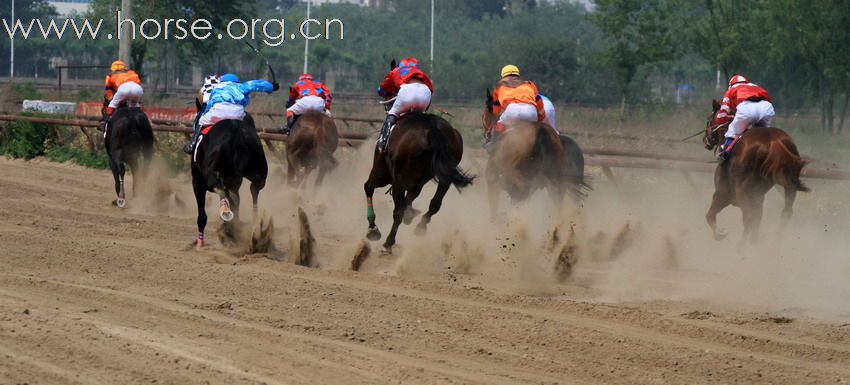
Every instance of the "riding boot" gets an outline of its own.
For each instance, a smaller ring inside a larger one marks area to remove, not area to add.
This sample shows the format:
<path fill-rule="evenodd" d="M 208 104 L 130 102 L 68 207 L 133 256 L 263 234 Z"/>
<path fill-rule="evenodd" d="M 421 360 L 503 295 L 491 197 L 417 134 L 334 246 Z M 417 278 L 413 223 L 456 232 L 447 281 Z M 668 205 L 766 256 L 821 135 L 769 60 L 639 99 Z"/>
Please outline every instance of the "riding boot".
<path fill-rule="evenodd" d="M 102 117 L 101 121 L 98 127 L 99 132 L 100 131 L 104 131 L 108 122 L 115 110 L 116 109 L 110 108 L 112 107 L 108 107 L 103 110 Z"/>
<path fill-rule="evenodd" d="M 720 151 L 717 156 L 718 163 L 724 163 L 729 157 L 731 152 L 732 146 L 735 140 L 735 138 L 726 137 L 724 143 L 720 146 Z"/>
<path fill-rule="evenodd" d="M 187 154 L 193 154 L 195 147 L 200 131 L 200 125 L 197 119 L 193 126 L 193 133 L 192 137 L 188 143 L 183 147 L 183 152 Z"/>
<path fill-rule="evenodd" d="M 382 127 L 378 140 L 377 145 L 380 152 L 383 153 L 386 151 L 386 147 L 391 129 L 397 120 L 397 116 L 393 114 L 388 114 Z"/>
<path fill-rule="evenodd" d="M 287 116 L 287 121 L 285 126 L 281 128 L 281 133 L 285 135 L 289 135 L 291 132 L 292 127 L 296 119 L 296 115 L 289 115 L 291 116 Z"/>

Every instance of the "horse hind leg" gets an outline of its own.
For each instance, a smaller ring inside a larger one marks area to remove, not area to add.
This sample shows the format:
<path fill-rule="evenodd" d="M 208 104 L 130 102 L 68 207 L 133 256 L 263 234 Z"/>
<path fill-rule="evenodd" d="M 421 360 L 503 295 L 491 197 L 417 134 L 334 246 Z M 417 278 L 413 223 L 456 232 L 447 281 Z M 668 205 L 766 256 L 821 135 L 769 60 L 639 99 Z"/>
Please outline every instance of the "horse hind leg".
<path fill-rule="evenodd" d="M 430 202 L 428 211 L 422 217 L 416 228 L 416 234 L 424 234 L 431 219 L 441 208 L 442 202 L 451 185 L 450 183 L 440 183 L 433 197 Z"/>
<path fill-rule="evenodd" d="M 393 217 L 393 224 L 391 230 L 386 239 L 383 246 L 386 252 L 391 252 L 392 247 L 396 244 L 396 235 L 399 227 L 403 220 L 406 207 L 405 191 L 401 185 L 394 185 L 392 189 L 392 195 L 394 204 Z"/>
<path fill-rule="evenodd" d="M 371 177 L 364 185 L 364 190 L 367 200 L 367 216 L 368 226 L 367 239 L 374 241 L 376 241 L 380 239 L 382 235 L 375 222 L 376 216 L 373 203 L 373 196 L 375 187 L 372 183 Z"/>
<path fill-rule="evenodd" d="M 113 204 L 120 208 L 124 208 L 126 205 L 125 180 L 125 167 L 119 156 L 112 156 L 109 161 L 112 169 L 115 182 L 115 189 L 117 197 Z"/>
<path fill-rule="evenodd" d="M 792 216 L 793 212 L 793 205 L 795 201 L 797 193 L 796 187 L 792 186 L 790 187 L 784 187 L 784 193 L 785 197 L 784 206 L 781 217 L 780 232 L 780 236 L 783 234 Z"/>
<path fill-rule="evenodd" d="M 134 199 L 137 199 L 139 186 L 142 184 L 140 179 L 143 173 L 140 169 L 140 163 L 138 155 L 135 156 L 131 156 L 129 160 L 128 158 L 128 163 L 131 171 L 132 179 L 133 177 L 132 191 Z"/>
<path fill-rule="evenodd" d="M 263 187 L 263 184 L 257 181 L 252 180 L 251 183 L 250 188 L 252 199 L 252 207 L 254 218 L 258 217 L 257 216 L 258 206 L 258 198 L 260 191 Z"/>
<path fill-rule="evenodd" d="M 705 216 L 707 222 L 712 232 L 713 238 L 718 241 L 724 239 L 727 235 L 727 233 L 721 229 L 719 231 L 716 222 L 717 214 L 732 203 L 731 196 L 727 190 L 718 188 L 714 193 L 710 207 Z"/>
<path fill-rule="evenodd" d="M 763 215 L 764 194 L 757 193 L 755 196 L 751 197 L 750 203 L 751 207 L 750 228 L 749 240 L 752 245 L 757 244 L 759 240 L 760 226 Z"/>
<path fill-rule="evenodd" d="M 196 249 L 201 250 L 204 245 L 204 231 L 208 218 L 205 212 L 205 198 L 207 189 L 205 184 L 199 175 L 193 175 L 193 189 L 196 199 L 198 213 L 197 220 L 197 224 L 198 232 L 195 245 Z"/>
<path fill-rule="evenodd" d="M 414 209 L 412 205 L 415 199 L 421 194 L 422 186 L 419 186 L 415 188 L 408 191 L 405 196 L 405 211 L 403 219 L 403 224 L 408 225 L 420 214 L 419 210 Z"/>
<path fill-rule="evenodd" d="M 235 215 L 232 210 L 231 206 L 231 202 L 227 191 L 225 188 L 217 187 L 214 190 L 219 197 L 219 217 L 225 222 L 229 222 L 234 219 Z"/>

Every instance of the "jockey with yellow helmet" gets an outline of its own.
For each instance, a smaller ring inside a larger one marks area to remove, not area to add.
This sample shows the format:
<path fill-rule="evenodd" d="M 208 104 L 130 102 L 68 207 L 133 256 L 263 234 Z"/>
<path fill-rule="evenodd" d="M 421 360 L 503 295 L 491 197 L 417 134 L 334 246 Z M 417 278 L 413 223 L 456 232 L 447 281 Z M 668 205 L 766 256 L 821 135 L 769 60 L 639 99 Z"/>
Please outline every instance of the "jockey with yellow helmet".
<path fill-rule="evenodd" d="M 544 121 L 546 117 L 543 101 L 534 83 L 520 78 L 520 72 L 518 67 L 514 65 L 505 65 L 501 71 L 501 78 L 494 87 L 492 104 L 494 113 L 499 119 L 494 129 L 487 128 L 485 135 L 488 144 L 493 141 L 495 134 L 504 132 L 506 125 L 522 122 L 531 122 Z"/>
<path fill-rule="evenodd" d="M 115 60 L 110 67 L 110 73 L 106 76 L 105 81 L 104 107 L 102 111 L 103 117 L 105 123 L 123 102 L 129 107 L 140 107 L 140 99 L 143 94 L 140 77 L 135 71 L 128 69 L 125 63 L 120 60 Z"/>

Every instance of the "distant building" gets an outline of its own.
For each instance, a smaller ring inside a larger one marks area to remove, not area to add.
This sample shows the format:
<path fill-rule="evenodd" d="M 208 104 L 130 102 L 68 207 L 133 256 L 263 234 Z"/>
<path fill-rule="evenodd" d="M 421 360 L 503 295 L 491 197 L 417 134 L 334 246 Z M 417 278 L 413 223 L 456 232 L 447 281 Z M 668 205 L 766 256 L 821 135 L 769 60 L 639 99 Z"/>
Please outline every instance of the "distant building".
<path fill-rule="evenodd" d="M 58 0 L 56 1 L 48 1 L 49 4 L 53 6 L 56 10 L 58 15 L 63 16 L 67 16 L 75 13 L 78 14 L 82 14 L 87 13 L 91 5 L 92 0 Z"/>

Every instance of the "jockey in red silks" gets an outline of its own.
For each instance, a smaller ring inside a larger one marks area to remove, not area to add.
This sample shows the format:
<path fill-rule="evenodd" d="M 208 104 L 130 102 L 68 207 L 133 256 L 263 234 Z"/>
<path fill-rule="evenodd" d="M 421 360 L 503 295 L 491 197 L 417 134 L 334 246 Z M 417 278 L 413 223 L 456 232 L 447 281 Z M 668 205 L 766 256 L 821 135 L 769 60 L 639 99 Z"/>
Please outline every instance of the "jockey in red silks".
<path fill-rule="evenodd" d="M 771 99 L 766 90 L 750 82 L 741 75 L 734 75 L 729 82 L 729 87 L 723 97 L 720 109 L 715 118 L 715 125 L 729 123 L 724 142 L 721 147 L 721 151 L 718 155 L 718 160 L 723 163 L 729 156 L 734 145 L 740 137 L 750 126 L 755 125 L 769 127 L 775 114 Z"/>
<path fill-rule="evenodd" d="M 287 103 L 286 125 L 280 129 L 283 134 L 289 134 L 294 123 L 300 115 L 311 111 L 322 112 L 330 115 L 330 112 L 333 96 L 325 84 L 313 80 L 312 74 L 302 74 L 290 90 L 290 97 Z"/>
<path fill-rule="evenodd" d="M 412 112 L 425 112 L 430 107 L 432 94 L 434 87 L 430 79 L 420 67 L 418 61 L 414 58 L 406 58 L 401 60 L 398 66 L 388 73 L 377 90 L 377 94 L 387 99 L 396 98 L 387 115 L 377 142 L 377 146 L 381 153 L 385 151 L 391 129 L 401 114 Z"/>

